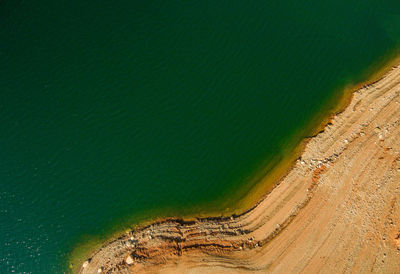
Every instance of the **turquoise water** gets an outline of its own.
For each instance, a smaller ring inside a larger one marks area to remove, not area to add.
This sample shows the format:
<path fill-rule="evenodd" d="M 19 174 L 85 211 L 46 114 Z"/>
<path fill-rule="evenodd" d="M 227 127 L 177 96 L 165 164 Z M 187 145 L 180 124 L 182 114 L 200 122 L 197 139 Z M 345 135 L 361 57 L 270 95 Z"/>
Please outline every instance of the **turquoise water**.
<path fill-rule="evenodd" d="M 0 2 L 0 272 L 52 273 L 65 271 L 65 261 L 72 248 L 82 241 L 83 235 L 106 236 L 113 228 L 154 215 L 185 214 L 221 210 L 232 205 L 227 199 L 248 188 L 248 179 L 267 164 L 280 159 L 287 152 L 289 143 L 297 143 L 308 133 L 303 130 L 322 108 L 328 108 L 342 86 L 362 80 L 365 74 L 394 54 L 400 42 L 400 1 L 347 0 L 321 1 L 176 1 L 12 1 Z"/>

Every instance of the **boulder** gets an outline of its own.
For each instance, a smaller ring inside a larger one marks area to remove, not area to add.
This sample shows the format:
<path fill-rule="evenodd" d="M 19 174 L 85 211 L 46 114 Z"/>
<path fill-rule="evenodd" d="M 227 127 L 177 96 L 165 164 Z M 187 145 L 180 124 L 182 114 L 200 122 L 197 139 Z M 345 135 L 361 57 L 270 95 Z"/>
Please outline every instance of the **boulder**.
<path fill-rule="evenodd" d="M 132 257 L 130 256 L 132 255 L 128 255 L 128 256 L 125 260 L 126 264 L 130 265 L 134 263 L 134 261 Z"/>

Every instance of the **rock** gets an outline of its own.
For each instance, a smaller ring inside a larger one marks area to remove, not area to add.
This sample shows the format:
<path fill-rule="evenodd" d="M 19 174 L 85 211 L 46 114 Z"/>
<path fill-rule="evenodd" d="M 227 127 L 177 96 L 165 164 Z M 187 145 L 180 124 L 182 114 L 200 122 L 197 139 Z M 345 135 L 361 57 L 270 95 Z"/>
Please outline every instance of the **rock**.
<path fill-rule="evenodd" d="M 131 265 L 135 262 L 134 261 L 133 259 L 129 254 L 128 256 L 125 260 L 126 264 Z"/>
<path fill-rule="evenodd" d="M 102 272 L 102 269 L 100 267 L 97 272 L 100 273 Z"/>
<path fill-rule="evenodd" d="M 85 268 L 89 265 L 89 261 L 85 261 L 82 266 L 84 268 Z"/>

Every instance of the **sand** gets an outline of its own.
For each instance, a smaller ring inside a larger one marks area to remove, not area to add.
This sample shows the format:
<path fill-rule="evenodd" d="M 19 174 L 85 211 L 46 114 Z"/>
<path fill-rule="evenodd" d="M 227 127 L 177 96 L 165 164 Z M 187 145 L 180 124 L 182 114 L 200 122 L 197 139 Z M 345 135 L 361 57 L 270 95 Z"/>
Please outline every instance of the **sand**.
<path fill-rule="evenodd" d="M 136 229 L 108 243 L 94 253 L 80 269 L 80 273 L 117 272 L 122 273 L 211 273 L 272 272 L 276 273 L 345 272 L 363 273 L 367 272 L 400 273 L 400 67 L 394 67 L 379 81 L 355 91 L 349 105 L 332 119 L 322 132 L 309 140 L 302 155 L 283 179 L 279 181 L 271 192 L 250 210 L 239 216 L 219 218 L 205 218 L 188 221 L 169 219 Z"/>

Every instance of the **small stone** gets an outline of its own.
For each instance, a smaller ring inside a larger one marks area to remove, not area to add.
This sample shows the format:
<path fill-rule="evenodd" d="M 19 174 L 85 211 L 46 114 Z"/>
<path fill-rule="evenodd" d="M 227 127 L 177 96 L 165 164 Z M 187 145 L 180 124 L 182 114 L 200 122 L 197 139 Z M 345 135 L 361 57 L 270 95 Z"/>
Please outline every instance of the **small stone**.
<path fill-rule="evenodd" d="M 130 240 L 133 241 L 134 239 L 133 235 L 132 237 L 131 235 Z"/>
<path fill-rule="evenodd" d="M 350 143 L 349 142 L 348 139 L 345 139 L 344 142 L 346 144 Z"/>
<path fill-rule="evenodd" d="M 100 267 L 97 272 L 100 273 L 102 272 L 102 269 Z"/>
<path fill-rule="evenodd" d="M 85 261 L 82 266 L 84 268 L 86 268 L 89 264 L 89 262 L 87 261 Z"/>
<path fill-rule="evenodd" d="M 131 256 L 130 254 L 125 260 L 126 264 L 130 265 L 134 263 L 134 261 L 132 257 Z"/>

